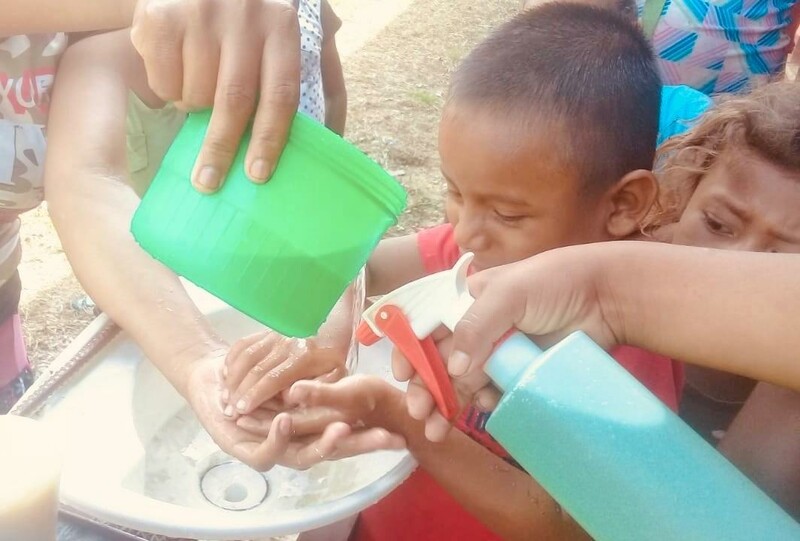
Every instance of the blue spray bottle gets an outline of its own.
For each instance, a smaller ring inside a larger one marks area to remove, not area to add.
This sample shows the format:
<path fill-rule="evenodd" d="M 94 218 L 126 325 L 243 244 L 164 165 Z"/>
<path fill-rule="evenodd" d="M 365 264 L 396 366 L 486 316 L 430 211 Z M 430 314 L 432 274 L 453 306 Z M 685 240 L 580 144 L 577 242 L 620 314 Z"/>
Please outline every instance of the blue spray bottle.
<path fill-rule="evenodd" d="M 800 540 L 800 525 L 682 421 L 585 334 L 577 331 L 544 352 L 522 333 L 514 331 L 496 349 L 484 368 L 496 386 L 504 393 L 486 428 L 544 489 L 593 537 L 600 541 L 644 540 L 709 541 Z M 446 370 L 430 334 L 442 323 L 452 330 L 473 302 L 466 286 L 467 272 L 472 256 L 466 253 L 452 270 L 428 276 L 388 294 L 364 313 L 358 340 L 367 345 L 387 336 L 414 366 L 431 391 L 441 412 L 451 420 L 458 411 L 458 404 Z"/>

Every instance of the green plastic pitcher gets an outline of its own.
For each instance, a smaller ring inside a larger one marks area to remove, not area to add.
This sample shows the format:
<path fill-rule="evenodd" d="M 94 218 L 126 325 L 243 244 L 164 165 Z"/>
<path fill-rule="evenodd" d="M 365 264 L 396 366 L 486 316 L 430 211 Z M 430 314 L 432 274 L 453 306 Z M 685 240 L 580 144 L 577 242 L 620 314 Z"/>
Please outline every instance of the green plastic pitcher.
<path fill-rule="evenodd" d="M 224 185 L 215 195 L 200 194 L 192 186 L 189 179 L 210 120 L 210 112 L 191 114 L 172 145 L 132 220 L 132 233 L 144 250 L 176 272 L 254 319 L 287 336 L 304 337 L 315 334 L 347 286 L 354 279 L 387 229 L 395 224 L 406 203 L 406 192 L 387 172 L 351 144 L 300 112 L 295 116 L 286 146 L 273 176 L 267 184 L 256 184 L 245 178 L 243 164 L 250 133 L 245 135 Z"/>

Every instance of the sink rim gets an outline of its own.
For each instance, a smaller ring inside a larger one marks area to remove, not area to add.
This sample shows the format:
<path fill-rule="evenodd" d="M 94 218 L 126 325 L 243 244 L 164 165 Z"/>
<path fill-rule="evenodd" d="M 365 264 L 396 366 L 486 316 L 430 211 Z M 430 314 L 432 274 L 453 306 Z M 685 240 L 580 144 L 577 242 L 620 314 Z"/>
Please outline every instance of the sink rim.
<path fill-rule="evenodd" d="M 372 505 L 397 487 L 416 469 L 417 463 L 407 450 L 395 451 L 378 451 L 382 453 L 405 455 L 390 469 L 371 483 L 345 496 L 323 504 L 316 504 L 297 509 L 281 509 L 270 515 L 240 514 L 234 526 L 230 523 L 232 511 L 190 508 L 150 498 L 125 488 L 96 482 L 72 483 L 70 491 L 61 493 L 61 502 L 82 512 L 114 524 L 156 534 L 172 536 L 185 536 L 187 532 L 203 530 L 203 536 L 209 536 L 221 540 L 235 540 L 257 536 L 276 536 L 293 534 L 329 525 L 345 517 L 351 516 Z M 113 502 L 102 507 L 98 502 Z M 298 530 L 298 525 L 302 520 L 304 525 Z"/>

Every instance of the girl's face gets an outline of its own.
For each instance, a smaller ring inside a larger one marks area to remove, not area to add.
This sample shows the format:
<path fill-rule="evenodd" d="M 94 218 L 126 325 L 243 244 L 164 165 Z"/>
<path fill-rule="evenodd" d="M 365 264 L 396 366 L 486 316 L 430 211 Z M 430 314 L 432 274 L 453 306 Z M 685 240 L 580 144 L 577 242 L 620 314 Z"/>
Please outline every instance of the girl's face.
<path fill-rule="evenodd" d="M 723 151 L 712 167 L 700 181 L 674 230 L 673 243 L 678 244 L 721 249 L 764 252 L 800 253 L 800 171 L 792 171 L 776 166 L 753 152 L 737 148 L 731 148 Z"/>

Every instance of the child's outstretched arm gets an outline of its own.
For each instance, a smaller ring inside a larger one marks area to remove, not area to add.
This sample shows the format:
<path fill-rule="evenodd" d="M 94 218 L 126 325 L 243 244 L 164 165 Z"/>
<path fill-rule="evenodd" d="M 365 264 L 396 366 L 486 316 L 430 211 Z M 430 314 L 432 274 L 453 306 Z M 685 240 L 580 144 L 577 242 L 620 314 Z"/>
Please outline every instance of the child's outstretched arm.
<path fill-rule="evenodd" d="M 326 408 L 332 415 L 332 424 L 324 423 L 314 410 L 308 416 L 301 410 L 291 414 L 292 424 L 307 430 L 308 417 L 314 422 L 321 422 L 320 431 L 331 432 L 334 424 L 354 423 L 372 430 L 385 429 L 389 433 L 382 435 L 386 442 L 402 435 L 409 450 L 420 465 L 452 496 L 468 511 L 489 528 L 504 539 L 515 540 L 539 539 L 586 540 L 588 536 L 529 475 L 508 463 L 459 431 L 451 431 L 442 443 L 432 443 L 425 438 L 423 423 L 410 418 L 406 412 L 404 394 L 381 379 L 370 376 L 352 376 L 331 384 L 304 381 L 294 384 L 288 394 L 288 401 L 314 408 Z M 306 468 L 321 460 L 337 459 L 347 454 L 340 454 L 333 444 L 320 453 L 318 444 L 289 448 L 288 439 L 283 444 L 275 443 L 273 450 L 290 450 L 290 456 L 278 461 L 287 465 L 298 464 Z"/>
<path fill-rule="evenodd" d="M 740 413 L 736 417 L 718 446 L 718 450 L 796 519 L 800 519 L 800 393 L 770 384 L 760 383 L 754 389 Z"/>
<path fill-rule="evenodd" d="M 366 268 L 366 293 L 368 297 L 383 295 L 424 276 L 427 274 L 419 250 L 417 235 L 413 234 L 400 237 L 388 238 L 381 241 L 371 256 Z"/>
<path fill-rule="evenodd" d="M 583 530 L 534 479 L 522 470 L 509 464 L 458 430 L 451 431 L 442 443 L 432 443 L 426 438 L 424 423 L 415 420 L 404 433 L 408 448 L 419 463 L 437 482 L 467 510 L 491 530 L 505 540 L 556 539 L 563 541 L 592 539 Z"/>
<path fill-rule="evenodd" d="M 321 55 L 321 64 L 324 98 L 325 96 L 325 125 L 330 129 L 340 135 L 344 135 L 347 111 L 347 96 L 342 67 L 334 36 L 341 26 L 341 21 L 330 6 L 327 0 L 323 0 L 321 7 L 321 13 L 323 36 Z"/>

